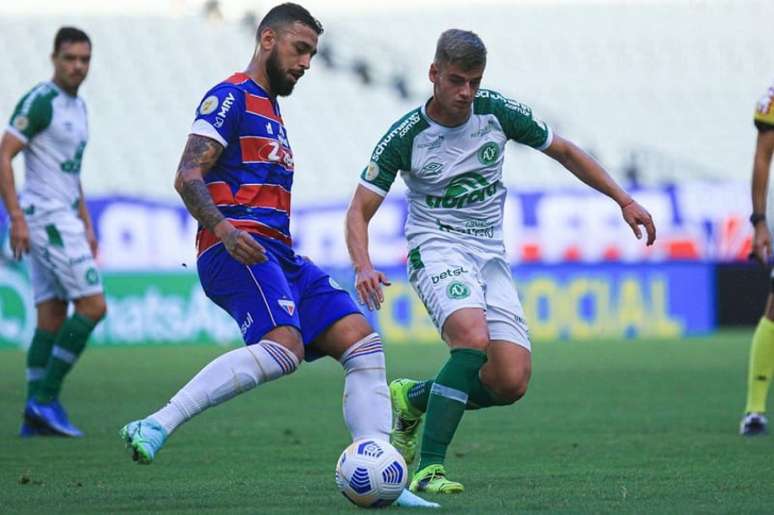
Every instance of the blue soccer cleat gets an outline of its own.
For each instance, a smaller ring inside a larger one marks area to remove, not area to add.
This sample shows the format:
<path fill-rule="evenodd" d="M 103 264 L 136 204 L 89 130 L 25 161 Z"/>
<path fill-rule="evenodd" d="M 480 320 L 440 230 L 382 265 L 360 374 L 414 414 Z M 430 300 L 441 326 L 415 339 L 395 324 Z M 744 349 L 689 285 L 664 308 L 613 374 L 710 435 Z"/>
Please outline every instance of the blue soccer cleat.
<path fill-rule="evenodd" d="M 31 423 L 26 420 L 23 420 L 19 433 L 19 436 L 23 438 L 28 438 L 38 436 L 50 436 L 54 435 L 51 431 L 44 427 Z"/>
<path fill-rule="evenodd" d="M 126 447 L 130 449 L 132 453 L 132 459 L 141 464 L 150 464 L 154 460 L 155 456 L 164 444 L 167 437 L 167 432 L 157 421 L 151 418 L 131 422 L 126 425 L 119 431 L 119 435 L 125 441 Z"/>
<path fill-rule="evenodd" d="M 440 504 L 433 502 L 427 501 L 409 491 L 408 489 L 404 489 L 399 497 L 395 500 L 394 504 L 399 507 L 416 508 L 441 508 Z"/>
<path fill-rule="evenodd" d="M 35 427 L 44 429 L 54 434 L 69 437 L 83 437 L 84 433 L 70 422 L 66 412 L 57 399 L 47 403 L 42 403 L 30 398 L 26 405 L 24 415 L 26 422 Z"/>
<path fill-rule="evenodd" d="M 767 427 L 768 423 L 767 419 L 763 413 L 756 413 L 752 412 L 746 414 L 743 418 L 740 424 L 740 434 L 744 436 L 754 436 L 767 434 Z"/>

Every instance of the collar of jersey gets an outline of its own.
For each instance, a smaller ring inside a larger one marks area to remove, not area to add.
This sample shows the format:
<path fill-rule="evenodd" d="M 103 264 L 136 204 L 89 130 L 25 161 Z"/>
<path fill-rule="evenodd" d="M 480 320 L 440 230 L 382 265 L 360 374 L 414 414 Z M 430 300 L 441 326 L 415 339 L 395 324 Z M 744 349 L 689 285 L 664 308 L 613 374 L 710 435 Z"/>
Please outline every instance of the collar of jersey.
<path fill-rule="evenodd" d="M 430 125 L 442 130 L 446 132 L 455 132 L 463 130 L 468 124 L 473 116 L 473 110 L 471 107 L 471 112 L 469 117 L 465 121 L 458 125 L 452 127 L 444 125 L 431 118 L 427 111 L 427 106 L 432 99 L 432 97 L 422 105 L 420 110 L 421 114 Z"/>

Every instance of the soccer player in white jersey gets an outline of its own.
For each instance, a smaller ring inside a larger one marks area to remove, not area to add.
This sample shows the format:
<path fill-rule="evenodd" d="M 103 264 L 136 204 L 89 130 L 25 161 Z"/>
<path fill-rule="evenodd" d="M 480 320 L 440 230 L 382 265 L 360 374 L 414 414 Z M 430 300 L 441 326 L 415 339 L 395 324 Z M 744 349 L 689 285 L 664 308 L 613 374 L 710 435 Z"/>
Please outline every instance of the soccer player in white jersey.
<path fill-rule="evenodd" d="M 78 89 L 88 74 L 91 56 L 91 43 L 87 34 L 77 28 L 63 27 L 56 33 L 52 58 L 54 70 L 53 79 L 37 85 L 19 101 L 0 142 L 0 193 L 10 220 L 10 242 L 14 257 L 19 260 L 27 253 L 37 317 L 37 327 L 27 355 L 28 393 L 20 436 L 51 434 L 75 437 L 83 433 L 70 422 L 59 400 L 63 380 L 82 352 L 92 331 L 107 311 L 100 277 L 94 260 L 97 250 L 97 241 L 85 203 L 80 180 L 81 161 L 88 138 L 86 103 L 78 96 Z M 22 150 L 25 158 L 25 180 L 21 195 L 17 197 L 11 160 Z M 74 304 L 74 314 L 67 316 L 69 302 Z"/>
<path fill-rule="evenodd" d="M 502 181 L 502 161 L 507 140 L 531 146 L 561 163 L 583 182 L 612 198 L 620 206 L 622 217 L 640 239 L 642 224 L 647 232 L 647 245 L 654 243 L 656 233 L 650 214 L 620 187 L 595 160 L 572 143 L 555 134 L 546 124 L 534 118 L 530 108 L 490 90 L 479 89 L 486 63 L 486 49 L 480 38 L 472 32 L 452 29 L 441 34 L 428 76 L 433 84 L 433 98 L 395 123 L 374 149 L 370 163 L 363 172 L 347 214 L 347 244 L 356 274 L 356 287 L 361 301 L 378 310 L 383 299 L 382 285 L 389 284 L 384 274 L 374 269 L 368 253 L 368 225 L 399 171 L 408 188 L 409 214 L 404 228 L 409 245 L 408 278 L 452 353 L 435 379 L 420 382 L 401 378 L 389 385 L 396 418 L 391 439 L 409 463 L 414 460 L 419 422 L 426 415 L 420 459 L 410 490 L 443 493 L 462 492 L 463 484 L 447 479 L 444 464 L 446 452 L 465 409 L 513 404 L 525 394 L 531 371 L 530 343 L 524 314 L 506 261 L 502 233 L 503 204 L 507 193 Z"/>
<path fill-rule="evenodd" d="M 757 130 L 756 147 L 753 162 L 752 187 L 752 204 L 753 212 L 750 217 L 754 230 L 752 245 L 752 256 L 764 266 L 768 266 L 771 255 L 771 236 L 770 227 L 767 221 L 767 204 L 769 177 L 771 164 L 774 153 L 774 83 L 757 103 L 753 121 Z M 767 398 L 774 371 L 774 270 L 771 270 L 770 291 L 764 312 L 753 335 L 749 358 L 747 399 L 744 416 L 740 424 L 740 434 L 747 436 L 767 434 L 768 421 L 765 415 Z"/>

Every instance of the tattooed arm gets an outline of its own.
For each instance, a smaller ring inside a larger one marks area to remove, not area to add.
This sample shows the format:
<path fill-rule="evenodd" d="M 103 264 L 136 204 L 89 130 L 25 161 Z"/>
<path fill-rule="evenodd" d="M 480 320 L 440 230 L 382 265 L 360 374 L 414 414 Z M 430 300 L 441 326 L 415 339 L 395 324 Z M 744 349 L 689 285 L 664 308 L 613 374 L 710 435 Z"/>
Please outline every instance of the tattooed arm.
<path fill-rule="evenodd" d="M 235 228 L 223 215 L 216 206 L 202 177 L 214 166 L 224 147 L 215 140 L 203 136 L 191 134 L 188 138 L 176 175 L 175 187 L 192 216 L 205 228 L 211 231 L 223 242 L 226 249 L 237 261 L 249 265 L 265 261 L 265 250 L 249 233 Z"/>

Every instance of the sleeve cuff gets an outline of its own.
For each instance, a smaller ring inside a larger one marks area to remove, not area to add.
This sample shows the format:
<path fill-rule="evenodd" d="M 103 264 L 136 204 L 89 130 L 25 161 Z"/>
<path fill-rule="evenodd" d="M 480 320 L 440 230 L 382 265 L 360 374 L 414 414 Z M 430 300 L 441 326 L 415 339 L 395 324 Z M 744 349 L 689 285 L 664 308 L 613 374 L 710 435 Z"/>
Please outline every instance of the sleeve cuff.
<path fill-rule="evenodd" d="M 377 186 L 362 179 L 359 182 L 360 185 L 369 190 L 383 197 L 387 196 L 387 191 L 383 190 Z"/>
<path fill-rule="evenodd" d="M 546 128 L 547 134 L 545 142 L 541 145 L 537 147 L 536 148 L 536 149 L 541 151 L 545 150 L 550 146 L 553 141 L 554 137 L 554 134 L 550 127 L 546 124 Z"/>
<path fill-rule="evenodd" d="M 17 129 L 11 125 L 8 125 L 5 130 L 21 141 L 23 143 L 26 145 L 29 143 L 29 139 L 22 133 Z"/>
<path fill-rule="evenodd" d="M 225 149 L 228 145 L 227 142 L 211 124 L 205 120 L 201 119 L 196 119 L 193 124 L 190 131 L 190 134 L 203 136 L 214 140 L 221 144 Z"/>

